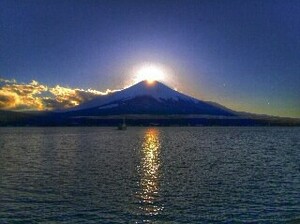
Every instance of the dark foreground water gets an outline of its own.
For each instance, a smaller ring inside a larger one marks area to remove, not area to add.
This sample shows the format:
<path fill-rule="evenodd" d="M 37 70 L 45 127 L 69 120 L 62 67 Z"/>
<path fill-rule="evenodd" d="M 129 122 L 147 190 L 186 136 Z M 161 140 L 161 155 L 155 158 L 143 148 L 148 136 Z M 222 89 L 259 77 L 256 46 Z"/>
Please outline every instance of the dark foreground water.
<path fill-rule="evenodd" d="M 0 223 L 149 223 L 221 223 L 247 222 L 272 223 L 300 223 L 300 128 L 198 128 L 130 128 L 126 131 L 118 131 L 111 128 L 0 128 Z"/>

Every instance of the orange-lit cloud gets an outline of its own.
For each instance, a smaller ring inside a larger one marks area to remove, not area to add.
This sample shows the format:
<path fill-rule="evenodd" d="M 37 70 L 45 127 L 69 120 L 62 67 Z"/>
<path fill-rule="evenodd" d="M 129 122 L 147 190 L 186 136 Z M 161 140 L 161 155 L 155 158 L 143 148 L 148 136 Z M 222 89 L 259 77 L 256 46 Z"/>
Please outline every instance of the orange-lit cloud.
<path fill-rule="evenodd" d="M 7 80 L 1 80 L 1 82 L 6 84 L 0 88 L 0 109 L 21 110 L 32 109 L 36 110 L 40 110 L 44 109 L 43 104 L 42 98 L 38 96 L 43 92 L 47 91 L 47 87 L 33 80 L 31 83 L 25 84 L 18 84 L 14 82 L 7 82 Z"/>
<path fill-rule="evenodd" d="M 102 95 L 107 94 L 96 90 L 87 89 L 89 90 L 78 89 L 74 89 L 63 87 L 58 85 L 52 88 L 49 88 L 49 92 L 55 97 L 53 98 L 44 98 L 45 104 L 48 108 L 53 109 L 61 109 L 73 107 L 78 105 L 82 103 L 83 102 L 93 99 L 93 98 L 98 95 Z"/>
<path fill-rule="evenodd" d="M 104 95 L 114 91 L 108 90 L 105 92 L 101 92 L 96 90 L 88 89 L 87 90 L 75 88 L 75 89 L 64 87 L 58 85 L 54 87 L 49 87 L 38 82 L 34 80 L 29 83 L 17 83 L 16 80 L 8 80 L 0 78 L 0 109 L 11 110 L 48 110 L 63 109 L 73 107 L 78 105 L 86 101 L 90 100 L 99 95 Z"/>

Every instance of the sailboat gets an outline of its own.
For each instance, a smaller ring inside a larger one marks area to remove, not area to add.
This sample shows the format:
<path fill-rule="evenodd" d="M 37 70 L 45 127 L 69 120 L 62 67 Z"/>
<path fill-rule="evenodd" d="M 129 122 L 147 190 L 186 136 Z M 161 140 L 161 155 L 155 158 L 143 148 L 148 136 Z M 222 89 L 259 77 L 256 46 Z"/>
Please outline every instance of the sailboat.
<path fill-rule="evenodd" d="M 125 121 L 125 118 L 123 118 L 123 122 L 124 123 L 120 124 L 119 123 L 118 130 L 126 130 L 127 128 Z"/>

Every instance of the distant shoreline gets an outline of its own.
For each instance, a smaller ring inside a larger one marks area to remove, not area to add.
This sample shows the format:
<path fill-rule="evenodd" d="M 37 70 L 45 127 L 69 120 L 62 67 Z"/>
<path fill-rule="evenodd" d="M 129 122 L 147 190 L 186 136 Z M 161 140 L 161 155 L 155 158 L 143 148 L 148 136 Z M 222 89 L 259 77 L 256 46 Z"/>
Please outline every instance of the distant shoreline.
<path fill-rule="evenodd" d="M 209 115 L 191 114 L 168 114 L 164 115 L 138 114 L 114 115 L 100 116 L 71 116 L 67 114 L 48 112 L 34 112 L 36 113 L 26 112 L 0 111 L 0 126 L 4 127 L 7 126 L 19 127 L 26 126 L 45 126 L 43 127 L 52 126 L 101 126 L 105 127 L 118 126 L 125 118 L 126 125 L 131 126 L 188 126 L 300 126 L 300 119 L 294 118 L 288 118 L 274 117 L 263 115 L 252 115 L 220 116 Z"/>

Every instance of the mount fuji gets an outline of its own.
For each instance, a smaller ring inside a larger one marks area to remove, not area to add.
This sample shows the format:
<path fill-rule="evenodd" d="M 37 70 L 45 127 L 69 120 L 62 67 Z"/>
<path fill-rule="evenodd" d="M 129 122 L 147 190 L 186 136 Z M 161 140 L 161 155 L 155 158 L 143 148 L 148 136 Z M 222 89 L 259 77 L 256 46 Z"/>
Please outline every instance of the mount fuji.
<path fill-rule="evenodd" d="M 283 125 L 300 126 L 300 119 L 274 117 L 266 115 L 259 115 L 241 112 L 236 112 L 216 103 L 203 101 L 186 95 L 176 91 L 157 81 L 150 84 L 146 81 L 142 81 L 128 88 L 105 95 L 98 96 L 89 101 L 87 101 L 78 106 L 62 111 L 25 112 L 3 111 L 0 110 L 0 126 L 117 126 L 125 117 L 127 125 L 134 126 L 214 126 L 240 126 Z"/>
<path fill-rule="evenodd" d="M 183 94 L 172 89 L 162 83 L 156 81 L 150 84 L 146 81 L 142 81 L 126 89 L 97 97 L 76 107 L 72 108 L 65 112 L 67 115 L 86 116 L 122 115 L 134 114 L 137 115 L 180 115 L 200 115 L 223 116 L 235 116 L 234 112 L 220 105 L 213 103 L 202 101 Z"/>

